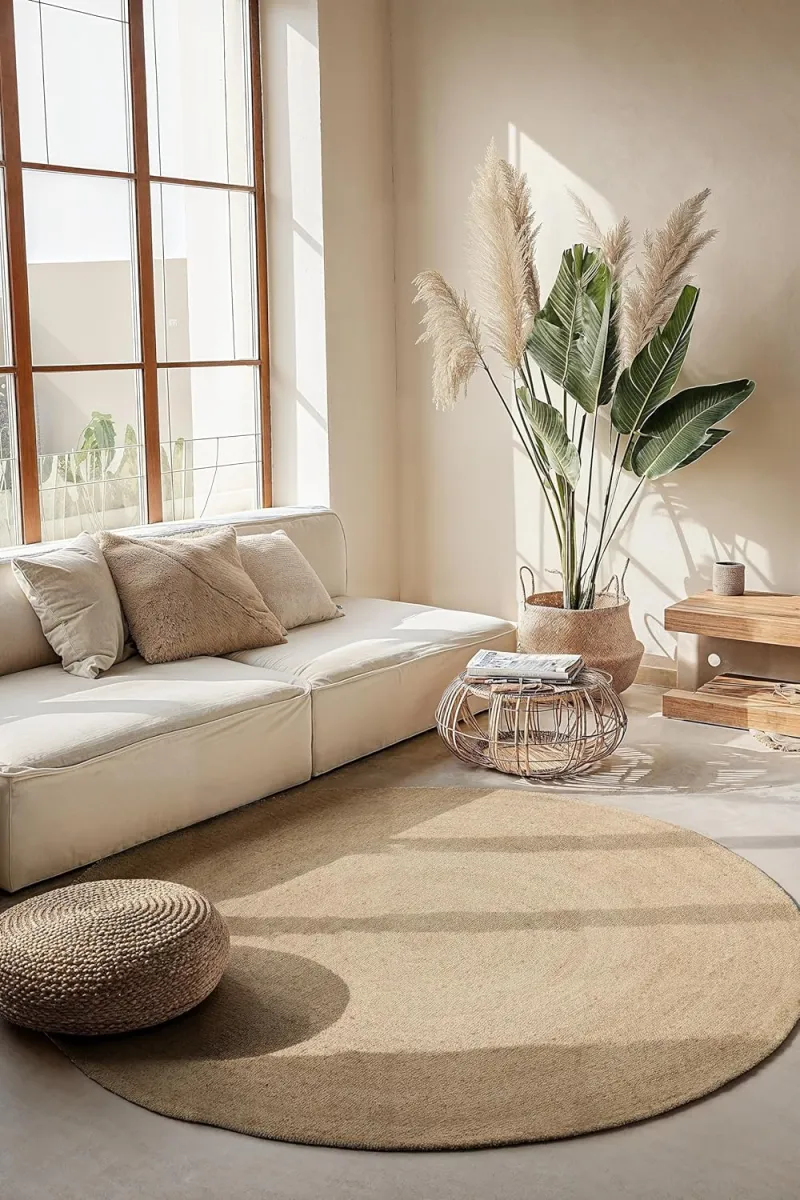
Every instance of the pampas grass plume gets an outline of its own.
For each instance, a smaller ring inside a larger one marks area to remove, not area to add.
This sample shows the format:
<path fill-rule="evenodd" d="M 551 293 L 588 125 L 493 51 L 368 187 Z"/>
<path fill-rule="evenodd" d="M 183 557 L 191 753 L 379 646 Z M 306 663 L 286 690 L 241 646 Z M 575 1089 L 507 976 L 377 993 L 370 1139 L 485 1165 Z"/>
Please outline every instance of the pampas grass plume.
<path fill-rule="evenodd" d="M 527 180 L 515 167 L 501 159 L 492 141 L 480 167 L 470 196 L 469 223 L 473 272 L 489 344 L 512 368 L 516 368 L 522 359 L 534 316 L 539 309 L 539 284 L 534 261 L 536 230 Z"/>
<path fill-rule="evenodd" d="M 452 408 L 477 368 L 482 365 L 482 352 L 480 323 L 477 313 L 470 306 L 466 297 L 455 292 L 439 272 L 426 269 L 413 280 L 416 291 L 414 302 L 422 302 L 427 307 L 422 320 L 424 329 L 418 341 L 431 343 L 433 352 L 433 400 L 437 408 L 446 409 Z"/>
<path fill-rule="evenodd" d="M 716 235 L 716 230 L 700 230 L 710 189 L 706 189 L 680 203 L 670 214 L 662 230 L 646 233 L 643 240 L 643 262 L 637 270 L 637 280 L 629 290 L 626 299 L 626 359 L 628 363 L 667 320 L 682 289 L 692 278 L 689 269 L 700 252 Z"/>

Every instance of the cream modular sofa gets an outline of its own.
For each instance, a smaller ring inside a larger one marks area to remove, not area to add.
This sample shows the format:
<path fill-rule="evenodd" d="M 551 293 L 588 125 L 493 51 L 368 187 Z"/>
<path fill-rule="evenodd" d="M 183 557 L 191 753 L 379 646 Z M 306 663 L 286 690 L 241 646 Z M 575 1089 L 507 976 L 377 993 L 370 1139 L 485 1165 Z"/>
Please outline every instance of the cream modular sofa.
<path fill-rule="evenodd" d="M 515 626 L 497 618 L 421 605 L 347 595 L 346 541 L 339 517 L 328 509 L 272 509 L 240 517 L 131 530 L 143 538 L 216 524 L 234 524 L 240 537 L 283 528 L 307 557 L 344 613 L 343 617 L 289 631 L 287 644 L 238 653 L 228 658 L 205 657 L 153 666 L 134 656 L 92 681 L 78 678 L 62 670 L 13 574 L 8 560 L 22 550 L 0 553 L 0 888 L 12 891 L 285 789 L 433 727 L 435 706 L 445 686 L 479 647 L 515 648 Z"/>

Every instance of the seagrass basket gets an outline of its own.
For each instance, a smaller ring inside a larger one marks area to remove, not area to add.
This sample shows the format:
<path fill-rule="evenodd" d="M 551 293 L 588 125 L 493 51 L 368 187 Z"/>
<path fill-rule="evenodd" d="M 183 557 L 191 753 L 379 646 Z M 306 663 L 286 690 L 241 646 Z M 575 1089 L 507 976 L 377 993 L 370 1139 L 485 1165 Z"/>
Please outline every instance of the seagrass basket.
<path fill-rule="evenodd" d="M 527 593 L 524 573 L 528 568 L 523 567 L 520 572 L 523 594 L 523 604 L 518 627 L 518 648 L 522 653 L 580 654 L 586 666 L 609 673 L 615 692 L 622 693 L 634 682 L 644 651 L 644 646 L 635 636 L 630 617 L 630 600 L 622 593 L 602 592 L 597 595 L 594 608 L 583 610 L 564 610 L 562 592 Z"/>

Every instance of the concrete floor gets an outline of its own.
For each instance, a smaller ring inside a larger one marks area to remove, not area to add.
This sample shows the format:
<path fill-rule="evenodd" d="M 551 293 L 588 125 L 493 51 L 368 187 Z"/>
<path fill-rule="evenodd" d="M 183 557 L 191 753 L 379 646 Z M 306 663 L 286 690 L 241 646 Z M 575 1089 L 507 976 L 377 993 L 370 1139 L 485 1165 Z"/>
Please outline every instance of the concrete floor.
<path fill-rule="evenodd" d="M 767 1063 L 705 1100 L 640 1125 L 556 1143 L 471 1152 L 416 1154 L 335 1150 L 275 1143 L 166 1119 L 109 1094 L 79 1073 L 44 1039 L 2 1026 L 0 1030 L 0 1200 L 321 1200 L 535 1200 L 794 1200 L 800 1196 L 800 1034 L 795 1033 Z M 635 687 L 626 697 L 631 726 L 621 749 L 601 770 L 566 789 L 576 794 L 662 818 L 702 832 L 747 857 L 800 899 L 800 757 L 766 751 L 746 733 L 663 720 L 658 714 L 659 692 Z M 500 778 L 465 767 L 448 756 L 434 735 L 426 735 L 341 771 L 354 785 L 483 786 Z"/>

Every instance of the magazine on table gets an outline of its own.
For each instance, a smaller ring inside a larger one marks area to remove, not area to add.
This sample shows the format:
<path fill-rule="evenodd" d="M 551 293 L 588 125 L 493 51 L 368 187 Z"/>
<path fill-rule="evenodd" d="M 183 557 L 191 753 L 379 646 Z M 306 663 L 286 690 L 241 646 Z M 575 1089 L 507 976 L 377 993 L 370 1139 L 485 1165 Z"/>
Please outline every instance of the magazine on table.
<path fill-rule="evenodd" d="M 474 655 L 467 665 L 465 675 L 467 679 L 479 682 L 512 682 L 566 684 L 572 683 L 584 665 L 581 656 L 576 654 L 549 655 L 539 654 L 526 654 L 485 650 L 481 650 Z"/>

